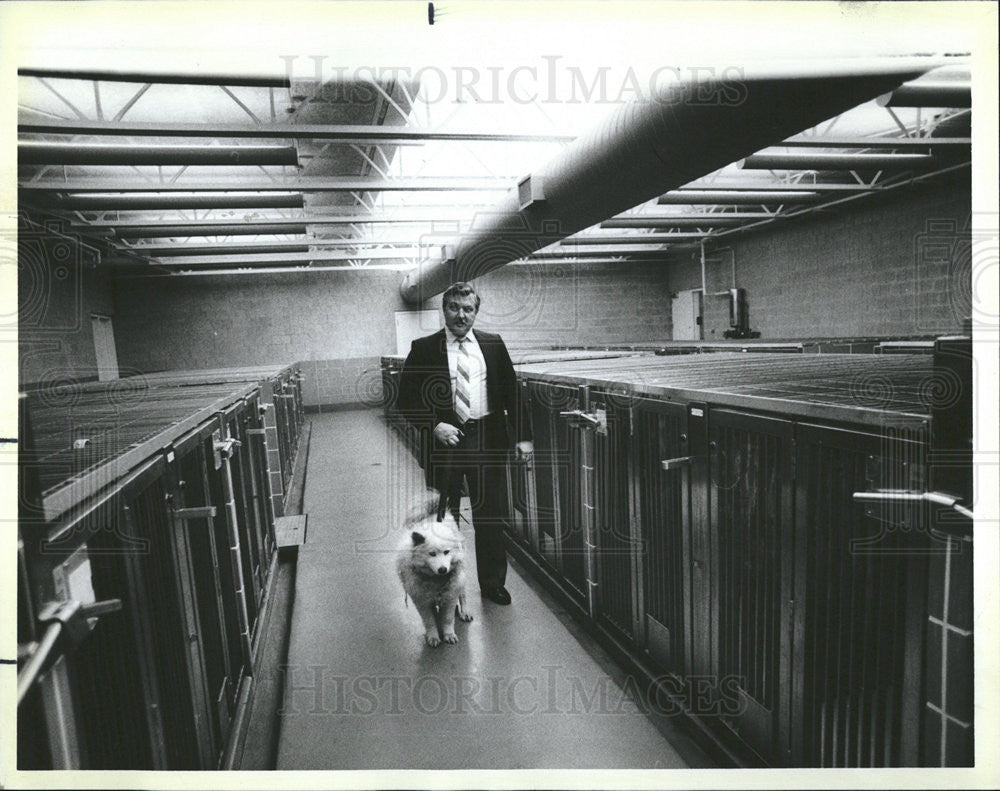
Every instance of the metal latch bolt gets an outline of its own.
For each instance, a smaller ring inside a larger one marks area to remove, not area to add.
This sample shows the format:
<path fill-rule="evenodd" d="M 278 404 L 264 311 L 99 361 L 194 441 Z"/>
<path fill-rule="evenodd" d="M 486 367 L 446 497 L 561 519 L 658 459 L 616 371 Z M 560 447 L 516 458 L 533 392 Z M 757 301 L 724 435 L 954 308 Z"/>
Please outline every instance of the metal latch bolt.
<path fill-rule="evenodd" d="M 920 501 L 927 502 L 948 508 L 971 520 L 974 518 L 972 511 L 958 503 L 959 498 L 942 492 L 916 492 L 904 490 L 882 490 L 870 492 L 853 492 L 853 500 L 857 502 L 879 503 L 888 502 Z"/>
<path fill-rule="evenodd" d="M 600 426 L 601 422 L 598 416 L 578 409 L 577 410 L 563 411 L 559 413 L 560 417 L 564 417 L 576 422 L 583 423 L 595 428 Z"/>
<path fill-rule="evenodd" d="M 229 437 L 223 440 L 214 440 L 213 447 L 216 452 L 224 455 L 228 458 L 232 457 L 234 447 L 240 447 L 242 443 L 234 438 Z"/>
<path fill-rule="evenodd" d="M 661 460 L 661 466 L 663 470 L 672 470 L 681 468 L 689 465 L 698 460 L 707 458 L 707 456 L 700 455 L 685 456 Z"/>
<path fill-rule="evenodd" d="M 71 651 L 89 634 L 90 626 L 88 619 L 99 617 L 122 609 L 121 599 L 110 599 L 83 605 L 79 600 L 56 601 L 45 604 L 39 614 L 39 621 L 48 627 L 18 674 L 17 685 L 17 701 L 19 706 L 37 679 L 60 656 Z M 55 653 L 54 648 L 61 639 L 67 645 L 60 651 Z"/>

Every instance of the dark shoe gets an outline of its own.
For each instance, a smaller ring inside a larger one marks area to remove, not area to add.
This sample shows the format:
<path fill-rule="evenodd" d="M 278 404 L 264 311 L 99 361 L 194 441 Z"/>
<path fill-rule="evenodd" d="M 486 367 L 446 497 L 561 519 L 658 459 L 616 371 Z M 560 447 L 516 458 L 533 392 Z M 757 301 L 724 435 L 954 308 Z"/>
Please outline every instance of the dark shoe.
<path fill-rule="evenodd" d="M 499 605 L 507 605 L 511 604 L 511 596 L 504 586 L 497 586 L 482 589 L 481 595 Z"/>

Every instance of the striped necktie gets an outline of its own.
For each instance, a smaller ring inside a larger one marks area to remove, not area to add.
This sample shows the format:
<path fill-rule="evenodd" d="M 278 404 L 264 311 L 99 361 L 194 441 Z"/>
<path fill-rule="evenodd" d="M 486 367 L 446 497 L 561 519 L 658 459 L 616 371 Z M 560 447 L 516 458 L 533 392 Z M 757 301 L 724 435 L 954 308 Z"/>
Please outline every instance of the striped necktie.
<path fill-rule="evenodd" d="M 460 424 L 464 424 L 469 419 L 471 412 L 471 395 L 469 354 L 466 345 L 466 338 L 460 338 L 458 342 L 458 354 L 455 396 L 455 412 Z"/>

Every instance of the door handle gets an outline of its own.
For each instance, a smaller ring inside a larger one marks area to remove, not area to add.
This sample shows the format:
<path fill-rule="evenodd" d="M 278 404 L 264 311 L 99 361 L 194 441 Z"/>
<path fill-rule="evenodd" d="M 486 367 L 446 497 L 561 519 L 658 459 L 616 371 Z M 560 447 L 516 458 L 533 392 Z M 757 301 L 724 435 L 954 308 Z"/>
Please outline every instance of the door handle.
<path fill-rule="evenodd" d="M 707 459 L 707 455 L 694 455 L 678 457 L 661 460 L 661 468 L 664 470 L 673 470 L 682 468 L 690 465 L 696 461 Z"/>
<path fill-rule="evenodd" d="M 870 503 L 887 502 L 923 501 L 949 508 L 972 521 L 974 516 L 972 511 L 958 503 L 959 498 L 940 492 L 916 492 L 904 490 L 886 490 L 870 492 L 853 492 L 853 501 Z"/>
<path fill-rule="evenodd" d="M 674 470 L 689 466 L 695 462 L 708 461 L 711 455 L 717 453 L 717 443 L 713 440 L 708 443 L 709 454 L 699 454 L 683 456 L 660 460 L 662 470 Z M 686 435 L 681 435 L 682 440 L 687 443 Z"/>

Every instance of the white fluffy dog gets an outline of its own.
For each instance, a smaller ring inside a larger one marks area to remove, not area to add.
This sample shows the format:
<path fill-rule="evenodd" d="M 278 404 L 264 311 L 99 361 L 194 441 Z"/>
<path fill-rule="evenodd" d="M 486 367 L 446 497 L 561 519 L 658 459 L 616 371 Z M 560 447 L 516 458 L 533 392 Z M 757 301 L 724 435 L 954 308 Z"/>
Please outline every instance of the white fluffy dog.
<path fill-rule="evenodd" d="M 456 616 L 466 623 L 474 619 L 465 609 L 464 543 L 452 514 L 445 514 L 442 521 L 437 521 L 436 499 L 432 514 L 410 520 L 397 554 L 396 566 L 406 597 L 410 598 L 423 619 L 426 643 L 433 648 L 443 642 L 454 644 L 459 641 L 454 629 Z"/>

